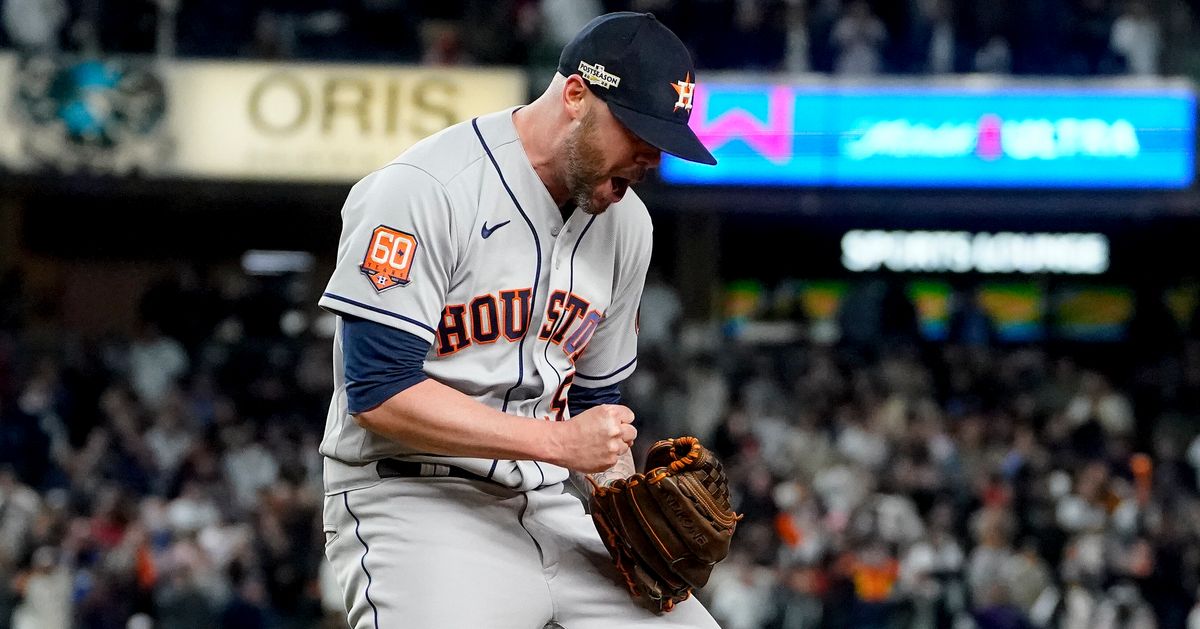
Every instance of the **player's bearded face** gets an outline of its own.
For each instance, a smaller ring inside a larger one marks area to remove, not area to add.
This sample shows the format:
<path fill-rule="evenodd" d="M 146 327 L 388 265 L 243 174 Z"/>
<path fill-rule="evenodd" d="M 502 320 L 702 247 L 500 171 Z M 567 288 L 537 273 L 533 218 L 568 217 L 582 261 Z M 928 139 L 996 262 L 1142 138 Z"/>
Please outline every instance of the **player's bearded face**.
<path fill-rule="evenodd" d="M 568 135 L 565 144 L 566 181 L 570 195 L 577 207 L 590 214 L 601 214 L 612 204 L 621 200 L 631 185 L 642 180 L 648 168 L 657 161 L 656 152 L 629 133 L 611 114 L 604 110 L 589 109 L 580 120 L 579 125 Z"/>
<path fill-rule="evenodd" d="M 580 120 L 580 124 L 568 136 L 566 142 L 566 151 L 567 184 L 570 195 L 578 208 L 589 214 L 599 214 L 605 211 L 610 201 L 595 199 L 596 187 L 608 180 L 605 174 L 605 159 L 601 149 L 595 110 L 588 110 Z"/>

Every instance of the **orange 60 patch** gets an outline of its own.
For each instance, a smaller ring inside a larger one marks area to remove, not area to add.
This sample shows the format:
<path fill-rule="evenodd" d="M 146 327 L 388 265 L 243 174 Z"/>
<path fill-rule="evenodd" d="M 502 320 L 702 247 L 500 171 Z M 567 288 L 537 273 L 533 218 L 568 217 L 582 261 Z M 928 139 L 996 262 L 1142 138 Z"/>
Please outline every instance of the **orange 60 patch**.
<path fill-rule="evenodd" d="M 410 273 L 418 244 L 415 235 L 399 230 L 381 225 L 374 229 L 368 248 L 360 269 L 370 280 L 377 293 L 400 284 L 404 285 L 410 282 Z"/>

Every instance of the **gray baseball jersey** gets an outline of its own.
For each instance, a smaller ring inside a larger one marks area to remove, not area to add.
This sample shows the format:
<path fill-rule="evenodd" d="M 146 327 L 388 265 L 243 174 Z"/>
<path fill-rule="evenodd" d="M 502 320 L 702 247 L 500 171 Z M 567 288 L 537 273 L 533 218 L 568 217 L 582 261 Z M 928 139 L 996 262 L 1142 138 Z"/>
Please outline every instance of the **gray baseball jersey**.
<path fill-rule="evenodd" d="M 624 380 L 635 368 L 637 312 L 651 251 L 652 225 L 645 206 L 632 190 L 600 216 L 575 211 L 566 223 L 520 144 L 510 109 L 456 125 L 418 143 L 388 165 L 364 178 L 351 190 L 344 207 L 336 268 L 320 301 L 321 307 L 401 329 L 433 343 L 424 366 L 428 376 L 504 412 L 544 422 L 570 419 L 566 402 L 570 386 L 602 387 Z M 450 457 L 418 451 L 360 428 L 347 411 L 339 317 L 334 355 L 335 389 L 320 450 L 327 457 L 326 482 L 328 491 L 354 489 L 379 481 L 372 461 L 392 457 L 434 465 L 454 465 L 522 491 L 566 480 L 567 469 L 541 462 Z"/>

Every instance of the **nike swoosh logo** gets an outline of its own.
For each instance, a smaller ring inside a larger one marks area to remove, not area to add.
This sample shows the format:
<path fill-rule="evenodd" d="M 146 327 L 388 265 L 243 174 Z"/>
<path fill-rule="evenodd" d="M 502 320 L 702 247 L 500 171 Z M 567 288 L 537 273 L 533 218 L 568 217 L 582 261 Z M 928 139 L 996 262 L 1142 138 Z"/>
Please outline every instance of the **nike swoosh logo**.
<path fill-rule="evenodd" d="M 486 222 L 482 225 L 481 230 L 481 234 L 482 238 L 486 239 L 490 237 L 496 230 L 506 225 L 512 221 L 509 220 L 495 225 L 490 228 L 487 226 Z"/>

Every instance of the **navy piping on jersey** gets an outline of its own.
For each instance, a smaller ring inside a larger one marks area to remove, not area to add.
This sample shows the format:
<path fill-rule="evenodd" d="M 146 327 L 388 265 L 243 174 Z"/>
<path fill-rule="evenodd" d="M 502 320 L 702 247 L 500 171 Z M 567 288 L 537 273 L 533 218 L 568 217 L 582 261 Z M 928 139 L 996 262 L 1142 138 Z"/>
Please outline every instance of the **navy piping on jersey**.
<path fill-rule="evenodd" d="M 518 376 L 515 384 L 506 391 L 501 411 L 506 412 L 512 394 L 523 382 L 524 375 L 523 356 L 523 348 L 533 316 L 534 307 L 541 271 L 541 254 L 540 237 L 533 223 L 526 213 L 507 182 L 504 175 L 481 132 L 477 123 L 478 118 L 472 118 L 472 126 L 491 163 L 507 193 L 532 233 L 536 256 L 535 272 L 531 290 L 529 313 L 525 325 L 526 333 L 522 335 L 518 348 Z M 488 478 L 492 478 L 498 463 L 494 458 Z"/>
<path fill-rule="evenodd" d="M 418 326 L 436 336 L 436 330 L 428 325 L 414 319 L 399 314 L 343 297 L 326 291 L 323 296 L 372 311 L 399 319 Z"/>
<path fill-rule="evenodd" d="M 360 520 L 352 511 L 348 503 L 348 492 L 343 492 L 344 505 L 347 511 L 355 521 L 355 534 L 364 547 L 364 552 L 360 560 L 360 563 L 367 577 L 368 581 L 364 591 L 364 596 L 371 607 L 374 615 L 374 626 L 378 629 L 379 625 L 378 616 L 378 609 L 370 597 L 369 590 L 372 583 L 372 578 L 365 564 L 366 557 L 369 552 L 369 546 L 360 534 Z"/>
<path fill-rule="evenodd" d="M 598 216 L 592 214 L 587 223 L 582 230 L 576 243 L 572 250 L 569 271 L 568 296 L 573 292 L 574 270 L 575 255 L 586 234 Z M 557 332 L 559 325 L 563 324 L 566 318 L 565 316 L 561 315 L 552 327 L 550 334 L 551 340 Z M 544 357 L 547 363 L 552 365 L 548 355 L 549 348 L 553 343 L 548 339 L 544 351 Z M 558 386 L 561 386 L 563 379 L 562 375 L 558 373 L 558 369 L 553 369 L 558 381 Z M 533 415 L 537 417 L 537 407 L 540 401 L 535 406 Z"/>
<path fill-rule="evenodd" d="M 614 376 L 625 370 L 637 362 L 636 355 L 633 359 L 623 366 L 608 374 L 599 376 L 587 376 L 576 372 L 576 377 L 580 379 L 589 380 L 603 380 Z"/>

